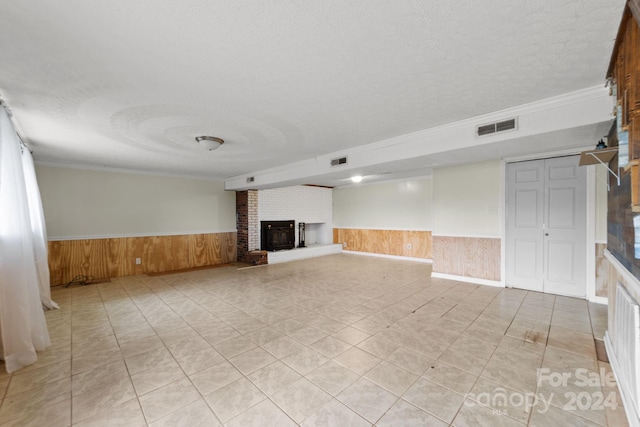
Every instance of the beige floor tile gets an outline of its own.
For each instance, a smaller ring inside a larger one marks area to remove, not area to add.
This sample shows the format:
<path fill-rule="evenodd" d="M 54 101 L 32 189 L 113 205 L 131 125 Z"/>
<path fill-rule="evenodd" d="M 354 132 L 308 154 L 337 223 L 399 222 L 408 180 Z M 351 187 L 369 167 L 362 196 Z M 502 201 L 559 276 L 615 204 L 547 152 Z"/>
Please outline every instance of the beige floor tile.
<path fill-rule="evenodd" d="M 370 427 L 371 423 L 367 421 L 359 415 L 335 399 L 333 399 L 317 412 L 303 421 L 300 425 L 303 427 L 324 427 L 328 426 L 353 427 Z"/>
<path fill-rule="evenodd" d="M 379 363 L 381 362 L 381 359 L 365 351 L 355 347 L 354 347 L 334 358 L 335 361 L 360 375 L 363 375 Z"/>
<path fill-rule="evenodd" d="M 232 358 L 228 360 L 239 370 L 246 375 L 251 373 L 276 361 L 276 358 L 275 358 L 261 347 L 257 347 Z"/>
<path fill-rule="evenodd" d="M 418 378 L 418 376 L 408 371 L 398 367 L 386 361 L 383 361 L 365 374 L 365 378 L 389 391 L 397 396 L 401 396 Z"/>
<path fill-rule="evenodd" d="M 123 360 L 119 360 L 112 363 L 100 366 L 90 371 L 86 371 L 72 376 L 72 395 L 76 396 L 96 388 L 106 389 L 111 386 L 119 383 L 128 381 L 129 375 Z"/>
<path fill-rule="evenodd" d="M 278 331 L 270 327 L 267 327 L 251 332 L 245 335 L 245 337 L 260 346 L 263 346 L 268 343 L 278 339 L 284 337 L 285 335 Z"/>
<path fill-rule="evenodd" d="M 331 400 L 331 396 L 305 378 L 302 378 L 291 384 L 285 389 L 273 395 L 272 400 L 290 417 L 296 422 L 299 423 L 316 412 Z"/>
<path fill-rule="evenodd" d="M 247 379 L 243 377 L 209 394 L 205 395 L 205 399 L 220 421 L 226 423 L 233 418 L 265 399 L 266 395 L 263 393 Z"/>
<path fill-rule="evenodd" d="M 451 422 L 462 405 L 464 400 L 463 396 L 439 385 L 422 378 L 419 378 L 405 393 L 402 398 L 412 404 L 426 411 L 447 423 Z"/>
<path fill-rule="evenodd" d="M 134 375 L 150 369 L 158 369 L 167 366 L 174 366 L 176 362 L 173 356 L 164 346 L 163 348 L 155 349 L 126 358 L 125 362 L 130 375 Z"/>
<path fill-rule="evenodd" d="M 283 358 L 291 354 L 296 353 L 304 349 L 304 345 L 299 342 L 287 336 L 282 335 L 281 337 L 268 342 L 262 345 L 262 347 L 274 356 L 278 358 Z"/>
<path fill-rule="evenodd" d="M 214 427 L 221 426 L 221 424 L 204 400 L 201 398 L 187 405 L 170 414 L 167 415 L 150 424 L 150 427 L 171 427 L 178 426 L 201 427 Z"/>
<path fill-rule="evenodd" d="M 552 324 L 550 331 L 548 346 L 556 348 L 594 359 L 596 359 L 595 345 L 593 335 L 589 333 L 580 332 L 562 327 L 556 326 Z"/>
<path fill-rule="evenodd" d="M 266 399 L 257 404 L 234 418 L 225 425 L 228 427 L 295 427 L 297 424 L 284 412 L 279 408 L 270 400 Z"/>
<path fill-rule="evenodd" d="M 550 406 L 547 411 L 533 411 L 529 424 L 530 427 L 566 426 L 579 427 L 596 427 L 598 424 L 583 418 L 574 415 L 569 412 L 565 411 L 554 406 Z"/>
<path fill-rule="evenodd" d="M 346 327 L 334 333 L 333 336 L 343 341 L 352 345 L 356 345 L 360 343 L 370 337 L 370 334 L 350 326 Z"/>
<path fill-rule="evenodd" d="M 607 307 L 576 299 L 514 289 L 499 289 L 429 277 L 429 265 L 348 255 L 337 255 L 255 269 L 227 267 L 161 276 L 130 276 L 94 286 L 52 290 L 63 309 L 45 312 L 53 344 L 38 356 L 38 362 L 13 374 L 0 373 L 0 414 L 1 425 L 65 425 L 72 421 L 81 425 L 199 425 L 293 425 L 403 425 L 490 425 L 526 423 L 533 412 L 532 426 L 595 422 L 618 426 L 626 424 L 622 405 L 602 411 L 561 411 L 567 402 L 557 397 L 546 414 L 535 412 L 543 408 L 541 399 L 528 413 L 525 405 L 503 404 L 501 398 L 519 395 L 531 406 L 535 402 L 525 393 L 592 392 L 597 388 L 577 386 L 576 369 L 584 369 L 597 375 L 599 365 L 591 352 L 593 334 L 603 334 L 607 323 Z M 543 371 L 571 374 L 567 387 L 552 387 L 541 377 Z M 334 398 L 349 395 L 353 400 L 350 408 Z M 620 398 L 615 387 L 602 388 Z M 372 390 L 380 391 L 381 401 L 366 396 L 376 395 Z M 465 396 L 477 406 L 462 405 Z M 395 401 L 385 404 L 386 398 L 395 394 Z"/>
<path fill-rule="evenodd" d="M 93 353 L 109 350 L 119 349 L 118 343 L 114 335 L 109 335 L 96 338 L 90 338 L 84 341 L 78 342 L 74 341 L 72 345 L 72 353 L 74 357 L 78 357 Z"/>
<path fill-rule="evenodd" d="M 327 336 L 327 333 L 318 329 L 309 326 L 301 329 L 289 334 L 290 337 L 301 343 L 305 345 L 309 345 Z"/>
<path fill-rule="evenodd" d="M 116 335 L 117 340 L 120 346 L 136 342 L 142 339 L 150 337 L 157 336 L 156 332 L 151 326 L 147 324 L 141 325 L 133 325 L 130 330 L 122 331 Z"/>
<path fill-rule="evenodd" d="M 495 344 L 482 341 L 467 335 L 461 335 L 448 349 L 444 351 L 438 360 L 445 363 L 476 375 L 480 374 L 490 359 L 496 348 Z"/>
<path fill-rule="evenodd" d="M 592 334 L 592 331 L 590 318 L 587 313 L 579 315 L 567 313 L 561 311 L 555 310 L 551 322 L 551 326 L 558 326 L 580 332 Z"/>
<path fill-rule="evenodd" d="M 138 399 L 134 398 L 123 403 L 107 409 L 78 423 L 74 423 L 74 427 L 101 427 L 106 425 L 110 426 L 133 427 L 144 427 L 147 425 L 139 403 Z"/>
<path fill-rule="evenodd" d="M 283 389 L 300 379 L 301 377 L 298 373 L 280 361 L 277 361 L 273 363 L 253 372 L 246 377 L 252 382 L 264 393 L 268 396 L 270 396 Z"/>
<path fill-rule="evenodd" d="M 477 380 L 478 377 L 453 366 L 438 361 L 422 375 L 423 377 L 433 382 L 443 386 L 463 395 L 470 391 Z"/>
<path fill-rule="evenodd" d="M 258 346 L 255 343 L 243 337 L 239 337 L 226 341 L 217 344 L 213 347 L 221 354 L 228 359 L 255 348 Z"/>
<path fill-rule="evenodd" d="M 397 396 L 379 386 L 364 378 L 361 378 L 337 395 L 336 399 L 357 413 L 370 422 L 374 423 L 398 400 Z"/>
<path fill-rule="evenodd" d="M 329 358 L 333 358 L 344 352 L 353 346 L 344 342 L 332 336 L 327 336 L 309 345 L 309 347 L 317 351 L 324 356 Z"/>
<path fill-rule="evenodd" d="M 359 378 L 357 374 L 343 366 L 333 361 L 329 361 L 306 375 L 307 379 L 331 395 L 335 396 Z"/>
<path fill-rule="evenodd" d="M 13 418 L 6 423 L 3 416 L 0 416 L 0 424 L 4 427 L 22 427 L 57 426 L 67 426 L 71 424 L 71 399 L 60 401 L 51 405 L 37 406 L 17 418 Z"/>
<path fill-rule="evenodd" d="M 119 376 L 108 382 L 110 383 L 102 387 L 92 387 L 87 391 L 73 396 L 72 403 L 72 419 L 74 423 L 96 415 L 100 413 L 111 409 L 123 403 L 136 397 L 136 395 L 129 376 Z"/>
<path fill-rule="evenodd" d="M 399 367 L 418 375 L 422 375 L 430 366 L 432 366 L 435 359 L 428 357 L 421 353 L 404 348 L 399 348 L 386 358 L 387 361 Z"/>
<path fill-rule="evenodd" d="M 444 427 L 448 425 L 441 420 L 411 404 L 401 399 L 394 404 L 376 424 L 377 427 L 394 427 L 398 426 L 409 427 Z"/>
<path fill-rule="evenodd" d="M 506 387 L 483 378 L 479 378 L 471 390 L 467 395 L 467 400 L 472 400 L 482 405 L 490 407 L 500 414 L 510 417 L 521 423 L 526 424 L 532 411 L 536 404 L 543 406 L 545 402 L 535 400 L 534 393 L 525 393 Z"/>
<path fill-rule="evenodd" d="M 549 325 L 545 323 L 523 318 L 514 318 L 510 326 L 506 332 L 506 335 L 511 336 L 526 341 L 546 345 L 549 329 Z"/>
<path fill-rule="evenodd" d="M 375 336 L 370 338 L 369 338 L 357 345 L 357 347 L 366 351 L 381 359 L 385 359 L 391 355 L 395 351 L 399 348 L 399 345 L 393 343 L 379 338 Z"/>
<path fill-rule="evenodd" d="M 202 334 L 202 337 L 211 345 L 215 347 L 220 344 L 232 340 L 242 337 L 242 336 L 239 332 L 225 324 L 226 325 L 222 326 L 214 331 L 212 331 Z"/>
<path fill-rule="evenodd" d="M 512 388 L 524 393 L 535 392 L 537 381 L 538 366 L 533 365 L 522 361 L 517 354 L 512 354 L 505 356 L 492 358 L 482 372 L 480 376 L 494 382 L 506 387 Z"/>
<path fill-rule="evenodd" d="M 175 361 L 170 364 L 166 364 L 131 375 L 131 380 L 134 386 L 137 395 L 141 396 L 166 385 L 173 383 L 185 377 L 185 373 Z"/>
<path fill-rule="evenodd" d="M 165 346 L 159 337 L 155 336 L 150 336 L 139 340 L 127 343 L 120 346 L 120 351 L 122 354 L 122 356 L 126 358 L 149 351 L 155 349 L 161 349 Z"/>
<path fill-rule="evenodd" d="M 525 425 L 520 423 L 504 414 L 491 408 L 482 405 L 470 400 L 466 400 L 459 412 L 456 416 L 452 424 L 455 427 L 521 427 Z"/>
<path fill-rule="evenodd" d="M 25 417 L 34 412 L 40 411 L 44 408 L 70 399 L 71 395 L 71 378 L 65 378 L 60 380 L 42 385 L 20 393 L 5 397 L 0 408 L 0 424 L 16 419 Z"/>
<path fill-rule="evenodd" d="M 218 364 L 190 376 L 192 382 L 203 396 L 204 395 L 208 394 L 237 380 L 244 375 L 228 361 L 223 361 Z"/>
<path fill-rule="evenodd" d="M 6 395 L 9 396 L 27 391 L 34 388 L 53 382 L 67 378 L 71 375 L 71 360 L 66 360 L 61 362 L 52 364 L 28 371 L 23 372 L 19 371 L 12 376 L 10 384 L 7 378 L 5 386 L 10 385 L 6 390 Z M 3 389 L 0 394 L 4 393 Z"/>
<path fill-rule="evenodd" d="M 184 372 L 188 375 L 198 372 L 215 365 L 224 360 L 224 357 L 218 352 L 207 344 L 207 348 L 194 349 L 187 346 L 178 351 L 172 351 L 172 353 L 178 363 Z"/>
<path fill-rule="evenodd" d="M 300 374 L 304 376 L 329 360 L 329 359 L 316 351 L 308 347 L 306 347 L 298 352 L 289 355 L 280 360 L 292 368 Z"/>
<path fill-rule="evenodd" d="M 549 401 L 553 406 L 585 419 L 589 420 L 601 425 L 606 425 L 606 413 L 604 403 L 600 397 L 606 397 L 601 387 L 582 387 L 558 386 L 549 382 L 544 382 L 538 389 L 536 393 L 539 396 L 544 396 L 546 401 Z"/>
<path fill-rule="evenodd" d="M 303 329 L 308 326 L 301 322 L 297 320 L 291 319 L 287 319 L 273 324 L 271 326 L 280 332 L 289 335 Z"/>
<path fill-rule="evenodd" d="M 494 354 L 495 355 L 499 355 L 505 352 L 513 353 L 519 355 L 525 361 L 533 364 L 538 365 L 542 359 L 545 351 L 545 346 L 542 344 L 532 342 L 508 336 L 504 336 L 500 342 Z"/>
<path fill-rule="evenodd" d="M 139 400 L 147 422 L 151 423 L 199 399 L 200 395 L 187 378 L 185 378 L 164 386 L 142 396 Z"/>

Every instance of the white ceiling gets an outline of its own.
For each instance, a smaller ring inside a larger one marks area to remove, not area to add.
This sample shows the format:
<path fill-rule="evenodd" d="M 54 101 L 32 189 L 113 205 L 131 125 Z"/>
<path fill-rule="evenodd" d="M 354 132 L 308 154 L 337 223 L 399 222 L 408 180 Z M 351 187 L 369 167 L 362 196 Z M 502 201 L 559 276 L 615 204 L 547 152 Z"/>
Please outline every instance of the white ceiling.
<path fill-rule="evenodd" d="M 220 179 L 249 175 L 346 150 L 354 153 L 387 140 L 592 87 L 605 85 L 605 75 L 623 8 L 624 0 L 552 0 L 522 1 L 404 0 L 310 1 L 214 0 L 66 0 L 58 3 L 35 0 L 5 0 L 0 3 L 0 96 L 12 110 L 14 123 L 38 162 Z M 542 149 L 539 141 L 554 141 L 550 148 L 555 150 L 592 144 L 608 130 L 604 119 L 553 134 L 513 135 L 511 142 L 485 140 L 482 149 L 441 152 L 436 156 L 404 159 L 361 168 L 363 173 L 383 177 L 426 174 L 431 166 L 530 154 Z M 278 182 L 339 185 L 347 171 L 307 179 L 300 172 Z M 216 152 L 203 151 L 194 140 L 199 134 L 222 137 L 226 143 Z"/>

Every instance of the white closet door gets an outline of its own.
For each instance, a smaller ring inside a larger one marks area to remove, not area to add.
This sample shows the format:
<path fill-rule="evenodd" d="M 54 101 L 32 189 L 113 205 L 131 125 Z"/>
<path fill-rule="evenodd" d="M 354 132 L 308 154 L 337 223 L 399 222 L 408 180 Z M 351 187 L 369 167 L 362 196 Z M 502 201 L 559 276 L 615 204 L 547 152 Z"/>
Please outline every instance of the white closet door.
<path fill-rule="evenodd" d="M 571 156 L 509 164 L 507 170 L 507 286 L 571 296 L 582 297 L 586 296 L 586 173 L 584 168 L 578 168 L 578 156 Z"/>

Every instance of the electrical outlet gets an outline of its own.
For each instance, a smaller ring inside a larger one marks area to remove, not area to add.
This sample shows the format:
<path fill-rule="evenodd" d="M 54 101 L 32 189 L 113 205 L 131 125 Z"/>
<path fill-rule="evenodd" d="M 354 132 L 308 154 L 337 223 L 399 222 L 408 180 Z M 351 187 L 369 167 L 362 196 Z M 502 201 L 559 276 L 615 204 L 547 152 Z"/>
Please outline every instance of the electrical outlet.
<path fill-rule="evenodd" d="M 408 244 L 407 245 L 407 249 L 412 249 L 412 244 L 410 243 Z"/>
<path fill-rule="evenodd" d="M 342 246 L 344 247 L 342 248 L 346 248 L 347 246 L 347 242 L 343 242 Z"/>
<path fill-rule="evenodd" d="M 136 258 L 135 261 L 136 265 L 140 265 L 141 263 L 141 258 Z"/>

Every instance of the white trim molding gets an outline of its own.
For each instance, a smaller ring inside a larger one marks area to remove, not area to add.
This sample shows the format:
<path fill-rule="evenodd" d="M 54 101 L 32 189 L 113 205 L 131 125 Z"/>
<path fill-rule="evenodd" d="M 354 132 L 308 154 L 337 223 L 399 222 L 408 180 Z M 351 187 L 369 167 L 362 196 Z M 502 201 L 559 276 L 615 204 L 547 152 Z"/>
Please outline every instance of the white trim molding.
<path fill-rule="evenodd" d="M 417 262 L 433 264 L 433 259 L 418 258 L 401 256 L 382 254 L 372 253 L 368 252 L 352 251 L 342 249 L 342 253 L 355 255 L 376 257 L 392 259 L 410 261 Z"/>
<path fill-rule="evenodd" d="M 495 287 L 506 288 L 503 282 L 470 277 L 454 275 L 442 273 L 432 272 L 431 276 L 435 278 L 439 278 L 444 279 L 464 282 Z"/>

